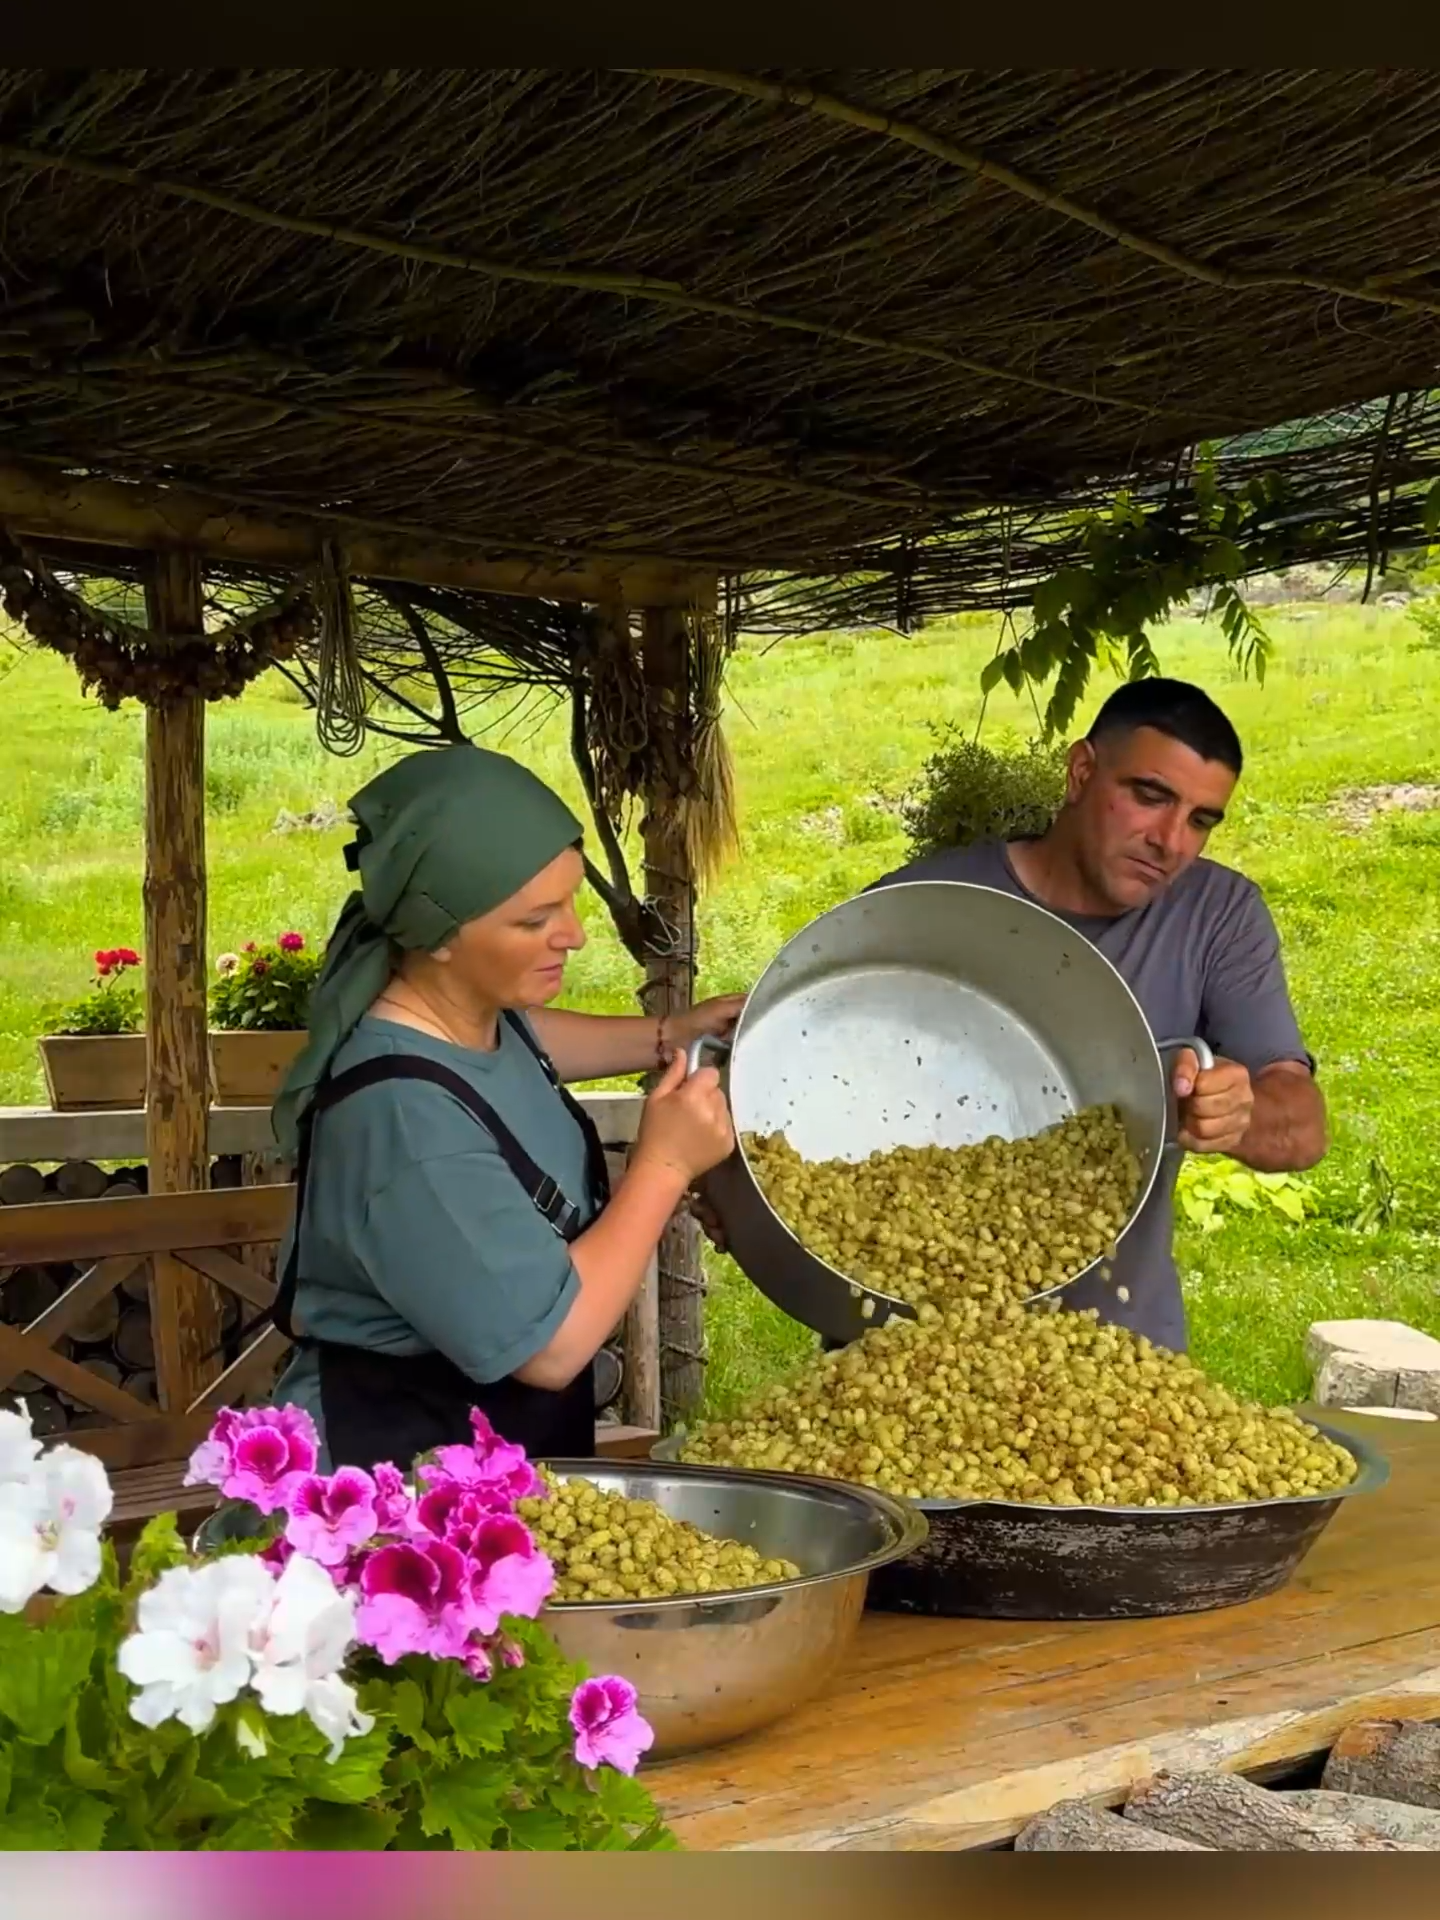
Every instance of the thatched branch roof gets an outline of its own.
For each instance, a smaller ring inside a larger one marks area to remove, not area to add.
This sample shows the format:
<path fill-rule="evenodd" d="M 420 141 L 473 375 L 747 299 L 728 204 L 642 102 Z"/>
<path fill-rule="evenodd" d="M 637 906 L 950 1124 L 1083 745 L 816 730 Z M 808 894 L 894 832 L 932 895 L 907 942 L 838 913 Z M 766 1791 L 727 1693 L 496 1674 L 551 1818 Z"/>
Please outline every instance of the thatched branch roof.
<path fill-rule="evenodd" d="M 1162 488 L 1184 447 L 1327 415 L 1319 441 L 1287 452 L 1300 501 L 1325 512 L 1327 550 L 1359 553 L 1417 530 L 1419 490 L 1440 467 L 1440 229 L 1440 78 L 1426 70 L 788 71 L 322 70 L 7 70 L 0 73 L 0 430 L 10 457 L 191 488 L 252 514 L 321 515 L 332 533 L 428 540 L 547 565 L 679 563 L 715 571 L 845 576 L 847 585 L 794 595 L 776 619 L 897 617 L 1004 598 L 1055 561 L 1055 513 L 1130 478 Z"/>

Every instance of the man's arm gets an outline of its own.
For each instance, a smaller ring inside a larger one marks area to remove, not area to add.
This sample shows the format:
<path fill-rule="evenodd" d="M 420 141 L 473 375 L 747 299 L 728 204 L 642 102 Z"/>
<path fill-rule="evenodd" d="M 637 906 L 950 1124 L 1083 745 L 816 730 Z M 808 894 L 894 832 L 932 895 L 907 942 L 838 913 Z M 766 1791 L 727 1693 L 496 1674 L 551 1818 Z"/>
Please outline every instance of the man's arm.
<path fill-rule="evenodd" d="M 1291 1060 L 1272 1062 L 1252 1075 L 1241 1062 L 1217 1057 L 1214 1069 L 1199 1071 L 1194 1053 L 1187 1049 L 1177 1057 L 1172 1074 L 1180 1112 L 1179 1144 L 1189 1152 L 1227 1155 L 1260 1172 L 1301 1171 L 1317 1165 L 1328 1147 L 1324 1098 L 1307 1065 Z"/>
<path fill-rule="evenodd" d="M 1216 1067 L 1200 1073 L 1194 1054 L 1186 1050 L 1174 1062 L 1173 1081 L 1179 1109 L 1180 1142 L 1188 1151 L 1225 1154 L 1260 1172 L 1300 1171 L 1316 1165 L 1328 1147 L 1324 1102 L 1290 1002 L 1277 931 L 1258 889 L 1240 882 L 1210 934 L 1210 954 L 1202 996 L 1201 1029 L 1216 1052 Z"/>
<path fill-rule="evenodd" d="M 1232 1157 L 1259 1172 L 1300 1172 L 1316 1166 L 1329 1148 L 1324 1097 L 1310 1070 L 1299 1062 L 1281 1061 L 1262 1069 L 1252 1080 L 1254 1103 L 1249 1125 Z"/>

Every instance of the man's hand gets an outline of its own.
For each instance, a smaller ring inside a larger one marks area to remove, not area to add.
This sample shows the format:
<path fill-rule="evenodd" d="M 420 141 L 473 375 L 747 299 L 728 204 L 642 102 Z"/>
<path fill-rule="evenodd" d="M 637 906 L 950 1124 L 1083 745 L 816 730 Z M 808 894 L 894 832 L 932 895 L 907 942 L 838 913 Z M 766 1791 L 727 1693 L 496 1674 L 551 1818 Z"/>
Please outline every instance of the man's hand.
<path fill-rule="evenodd" d="M 1248 1069 L 1236 1062 L 1218 1059 L 1212 1069 L 1201 1070 L 1195 1051 L 1186 1047 L 1176 1055 L 1172 1069 L 1172 1084 L 1177 1103 L 1179 1120 L 1178 1144 L 1191 1153 L 1234 1155 L 1250 1128 L 1255 1107 L 1255 1092 Z"/>
<path fill-rule="evenodd" d="M 728 1251 L 722 1227 L 717 1215 L 697 1190 L 692 1189 L 687 1198 L 688 1211 L 717 1252 L 724 1254 Z"/>

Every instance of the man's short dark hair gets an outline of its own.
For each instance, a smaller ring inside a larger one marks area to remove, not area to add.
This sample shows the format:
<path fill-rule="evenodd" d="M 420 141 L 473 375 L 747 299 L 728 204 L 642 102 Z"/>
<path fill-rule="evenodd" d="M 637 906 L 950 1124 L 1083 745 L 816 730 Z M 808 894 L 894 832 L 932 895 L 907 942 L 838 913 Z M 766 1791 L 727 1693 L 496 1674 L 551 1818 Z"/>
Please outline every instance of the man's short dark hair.
<path fill-rule="evenodd" d="M 1107 736 L 1126 734 L 1148 727 L 1184 745 L 1205 760 L 1222 764 L 1239 776 L 1243 767 L 1242 747 L 1234 726 L 1212 699 L 1199 687 L 1177 680 L 1156 677 L 1125 683 L 1105 701 L 1087 735 L 1092 744 Z"/>

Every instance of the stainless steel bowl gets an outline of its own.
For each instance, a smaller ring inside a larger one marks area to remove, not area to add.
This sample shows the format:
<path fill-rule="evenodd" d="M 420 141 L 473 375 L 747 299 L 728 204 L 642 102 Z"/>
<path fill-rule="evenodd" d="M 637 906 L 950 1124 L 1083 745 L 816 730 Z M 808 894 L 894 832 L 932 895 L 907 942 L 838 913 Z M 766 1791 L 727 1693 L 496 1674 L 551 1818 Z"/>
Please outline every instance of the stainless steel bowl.
<path fill-rule="evenodd" d="M 766 1558 L 785 1558 L 803 1569 L 801 1577 L 735 1592 L 638 1602 L 552 1603 L 542 1618 L 565 1654 L 598 1674 L 616 1673 L 632 1681 L 656 1737 L 651 1757 L 665 1757 L 720 1744 L 772 1723 L 820 1691 L 837 1668 L 862 1614 L 871 1573 L 922 1548 L 928 1523 L 913 1506 L 877 1491 L 829 1480 L 656 1462 L 561 1459 L 544 1463 L 561 1476 L 585 1478 L 610 1493 L 652 1501 L 668 1514 L 716 1534 L 751 1544 Z M 203 1554 L 236 1539 L 268 1538 L 279 1528 L 249 1507 L 232 1502 L 207 1518 L 194 1535 L 193 1550 Z"/>
<path fill-rule="evenodd" d="M 652 1501 L 668 1514 L 721 1536 L 752 1544 L 763 1556 L 789 1559 L 803 1570 L 800 1577 L 732 1593 L 638 1602 L 552 1603 L 543 1620 L 567 1656 L 597 1673 L 615 1673 L 632 1681 L 657 1738 L 651 1757 L 667 1757 L 721 1744 L 769 1725 L 821 1691 L 838 1666 L 859 1623 L 871 1573 L 921 1548 L 928 1524 L 916 1509 L 885 1494 L 831 1480 L 644 1461 L 553 1460 L 546 1463 L 558 1475 L 583 1477 L 610 1493 Z"/>

